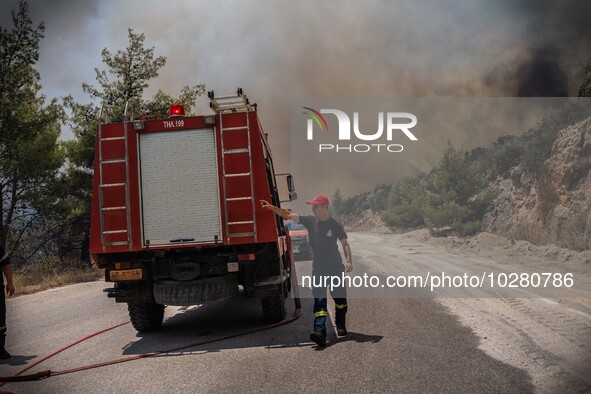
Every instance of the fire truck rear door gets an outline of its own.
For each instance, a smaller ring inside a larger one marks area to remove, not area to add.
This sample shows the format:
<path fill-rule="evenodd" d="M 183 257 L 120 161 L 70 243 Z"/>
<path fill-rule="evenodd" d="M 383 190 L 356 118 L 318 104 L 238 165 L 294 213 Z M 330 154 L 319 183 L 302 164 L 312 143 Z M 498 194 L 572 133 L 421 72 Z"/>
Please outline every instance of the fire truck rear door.
<path fill-rule="evenodd" d="M 146 133 L 140 135 L 140 182 L 142 209 L 143 241 L 146 246 L 168 245 L 183 243 L 211 243 L 221 240 L 221 217 L 216 147 L 215 137 L 213 129 L 186 130 Z"/>

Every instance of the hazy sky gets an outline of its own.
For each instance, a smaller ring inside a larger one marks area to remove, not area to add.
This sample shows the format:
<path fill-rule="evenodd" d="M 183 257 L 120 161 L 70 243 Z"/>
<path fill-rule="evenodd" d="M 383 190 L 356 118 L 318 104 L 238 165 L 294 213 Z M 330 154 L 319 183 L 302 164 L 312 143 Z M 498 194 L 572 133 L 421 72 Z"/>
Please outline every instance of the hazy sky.
<path fill-rule="evenodd" d="M 204 83 L 218 94 L 232 93 L 238 85 L 258 104 L 262 123 L 269 135 L 278 171 L 284 171 L 290 168 L 290 131 L 291 105 L 294 98 L 313 97 L 476 96 L 556 96 L 575 95 L 582 80 L 578 65 L 591 60 L 591 8 L 586 0 L 490 0 L 308 1 L 195 1 L 35 0 L 29 2 L 31 16 L 35 22 L 44 21 L 46 26 L 38 67 L 44 94 L 51 98 L 72 94 L 81 101 L 87 101 L 80 88 L 83 82 L 94 83 L 94 67 L 103 68 L 99 52 L 106 46 L 113 52 L 126 46 L 128 27 L 146 34 L 146 44 L 168 59 L 158 78 L 154 80 L 148 94 L 161 88 L 175 95 L 186 84 Z M 4 0 L 0 5 L 0 24 L 11 27 L 9 10 L 18 4 L 16 0 Z M 391 179 L 382 179 L 385 184 L 406 173 L 392 172 Z M 199 108 L 207 108 L 206 99 L 200 99 Z M 411 163 L 404 168 L 416 168 Z"/>

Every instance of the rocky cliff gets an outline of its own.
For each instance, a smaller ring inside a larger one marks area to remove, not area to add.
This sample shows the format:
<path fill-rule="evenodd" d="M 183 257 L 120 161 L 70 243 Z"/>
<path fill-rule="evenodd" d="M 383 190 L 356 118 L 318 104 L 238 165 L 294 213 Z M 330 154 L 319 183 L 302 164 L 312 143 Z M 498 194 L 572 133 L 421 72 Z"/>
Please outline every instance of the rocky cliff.
<path fill-rule="evenodd" d="M 520 165 L 512 168 L 493 182 L 492 187 L 496 195 L 484 220 L 484 231 L 498 233 L 512 238 L 523 239 L 538 244 L 554 243 L 560 246 L 578 250 L 591 249 L 591 117 L 561 131 L 553 145 L 550 155 L 538 169 L 532 170 Z"/>

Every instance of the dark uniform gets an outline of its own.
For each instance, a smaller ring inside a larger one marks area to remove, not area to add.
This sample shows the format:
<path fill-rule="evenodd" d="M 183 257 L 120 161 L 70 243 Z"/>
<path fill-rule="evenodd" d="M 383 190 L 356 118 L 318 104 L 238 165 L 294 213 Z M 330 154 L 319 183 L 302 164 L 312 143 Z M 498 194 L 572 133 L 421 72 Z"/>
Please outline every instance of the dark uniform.
<path fill-rule="evenodd" d="M 315 216 L 300 216 L 298 221 L 307 228 L 313 252 L 313 278 L 316 278 L 316 283 L 319 283 L 319 277 L 330 276 L 336 276 L 341 277 L 344 272 L 344 267 L 337 243 L 337 240 L 342 240 L 347 239 L 347 235 L 342 224 L 332 218 L 325 221 L 321 221 Z M 326 336 L 327 302 L 327 288 L 323 286 L 317 287 L 313 286 L 314 304 L 314 331 Z M 335 318 L 337 326 L 345 326 L 345 318 L 347 311 L 346 287 L 342 287 L 331 289 L 331 294 L 335 303 Z"/>
<path fill-rule="evenodd" d="M 2 269 L 5 265 L 10 264 L 7 252 L 1 244 L 0 246 L 0 309 L 0 359 L 10 358 L 10 355 L 6 351 L 4 347 L 5 343 L 6 331 L 6 311 L 5 296 L 4 277 L 2 273 Z"/>

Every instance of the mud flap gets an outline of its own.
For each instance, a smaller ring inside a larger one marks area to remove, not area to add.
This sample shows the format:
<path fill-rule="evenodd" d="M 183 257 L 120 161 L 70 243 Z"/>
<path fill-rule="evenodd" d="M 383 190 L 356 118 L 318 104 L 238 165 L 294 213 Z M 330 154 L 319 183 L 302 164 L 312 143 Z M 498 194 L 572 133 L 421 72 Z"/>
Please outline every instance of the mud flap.
<path fill-rule="evenodd" d="M 154 299 L 158 304 L 182 306 L 189 305 L 196 305 L 208 302 L 221 300 L 233 297 L 239 293 L 238 283 L 236 275 L 225 275 L 222 276 L 190 281 L 159 281 L 155 282 L 153 287 L 154 293 Z"/>

